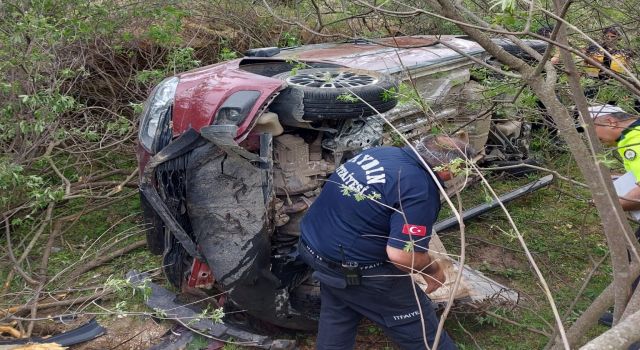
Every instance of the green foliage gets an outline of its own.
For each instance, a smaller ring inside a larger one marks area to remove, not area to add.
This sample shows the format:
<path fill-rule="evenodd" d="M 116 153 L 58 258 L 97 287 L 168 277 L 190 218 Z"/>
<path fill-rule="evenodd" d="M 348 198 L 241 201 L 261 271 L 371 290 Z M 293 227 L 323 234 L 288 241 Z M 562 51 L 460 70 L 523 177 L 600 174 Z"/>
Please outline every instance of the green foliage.
<path fill-rule="evenodd" d="M 345 93 L 339 95 L 336 99 L 339 101 L 344 102 L 355 103 L 359 101 L 358 97 L 353 94 L 354 93 L 349 92 L 345 92 Z"/>
<path fill-rule="evenodd" d="M 44 207 L 50 202 L 60 201 L 64 195 L 64 191 L 58 187 L 50 187 L 43 177 L 32 174 L 25 174 L 24 167 L 10 162 L 5 158 L 0 159 L 0 189 L 3 193 L 0 197 L 0 205 L 4 206 L 10 203 L 11 199 L 17 197 L 30 199 L 31 201 L 28 207 L 34 210 Z M 12 222 L 18 225 L 25 221 L 16 217 Z M 20 188 L 21 193 L 8 193 L 9 190 L 15 191 Z M 29 213 L 24 219 L 30 218 Z"/>
<path fill-rule="evenodd" d="M 133 283 L 130 278 L 124 279 L 112 276 L 108 277 L 104 284 L 104 288 L 112 290 L 122 297 L 126 299 L 129 293 L 131 294 L 130 297 L 136 296 L 136 294 L 141 295 L 144 300 L 148 300 L 152 292 L 150 284 L 151 280 L 147 278 L 139 282 Z"/>
<path fill-rule="evenodd" d="M 489 78 L 489 72 L 490 72 L 488 68 L 480 66 L 478 66 L 470 69 L 470 73 L 471 77 L 472 80 L 479 81 L 481 82 L 488 78 Z"/>
<path fill-rule="evenodd" d="M 190 70 L 200 65 L 201 61 L 194 58 L 194 49 L 190 47 L 184 48 L 177 48 L 172 51 L 168 56 L 167 69 L 176 73 L 185 71 Z"/>
<path fill-rule="evenodd" d="M 484 314 L 485 315 L 480 315 L 476 316 L 476 319 L 479 325 L 483 326 L 486 325 L 490 326 L 495 327 L 499 324 L 499 320 L 496 318 L 490 315 Z"/>
<path fill-rule="evenodd" d="M 395 131 L 391 130 L 389 134 L 390 134 L 391 140 L 391 145 L 398 147 L 401 147 L 405 145 L 405 142 L 401 135 Z"/>
<path fill-rule="evenodd" d="M 226 47 L 223 47 L 220 52 L 219 54 L 219 58 L 221 61 L 225 61 L 230 60 L 237 58 L 237 53 Z"/>
<path fill-rule="evenodd" d="M 163 319 L 168 317 L 166 310 L 159 308 L 154 308 L 154 315 L 159 318 Z"/>
<path fill-rule="evenodd" d="M 530 109 L 537 108 L 537 104 L 539 100 L 537 96 L 535 95 L 531 89 L 527 87 L 521 92 L 516 101 L 516 106 Z"/>
<path fill-rule="evenodd" d="M 133 125 L 130 120 L 124 117 L 120 116 L 117 119 L 111 122 L 107 123 L 106 130 L 111 133 L 121 136 L 123 136 L 131 132 L 133 128 Z"/>
<path fill-rule="evenodd" d="M 0 144 L 2 149 L 13 153 L 0 154 L 0 168 L 3 190 L 0 194 L 0 204 L 3 210 L 32 201 L 26 208 L 38 208 L 63 198 L 65 185 L 60 177 L 50 171 L 49 160 L 56 164 L 70 180 L 81 178 L 87 169 L 80 165 L 96 157 L 84 152 L 73 152 L 79 159 L 75 161 L 57 155 L 63 147 L 54 148 L 50 157 L 41 157 L 48 145 L 53 143 L 77 146 L 84 150 L 100 150 L 107 144 L 117 144 L 116 140 L 134 134 L 135 118 L 150 87 L 169 75 L 194 68 L 201 64 L 193 48 L 184 46 L 182 41 L 183 21 L 190 13 L 180 7 L 181 1 L 162 4 L 103 2 L 79 2 L 73 0 L 10 2 L 0 3 L 0 21 L 5 24 L 0 34 L 0 59 L 0 97 L 4 101 L 0 107 Z M 149 55 L 137 56 L 149 46 Z M 147 59 L 137 70 L 134 65 Z M 20 215 L 30 215 L 29 210 Z"/>
<path fill-rule="evenodd" d="M 279 41 L 278 46 L 283 47 L 293 47 L 302 45 L 302 43 L 300 39 L 296 34 L 291 32 L 286 31 L 281 34 Z"/>
<path fill-rule="evenodd" d="M 287 58 L 285 62 L 290 65 L 292 66 L 290 73 L 291 77 L 292 76 L 298 75 L 297 74 L 300 69 L 304 69 L 311 68 L 308 64 L 299 60 L 295 57 L 291 58 Z"/>
<path fill-rule="evenodd" d="M 140 71 L 136 74 L 135 79 L 139 82 L 145 84 L 153 85 L 160 82 L 166 75 L 165 71 L 158 69 L 152 70 L 144 70 Z"/>
<path fill-rule="evenodd" d="M 188 14 L 185 10 L 169 5 L 158 8 L 152 8 L 150 12 L 146 13 L 141 9 L 142 15 L 147 16 L 153 19 L 153 24 L 147 29 L 146 36 L 153 41 L 163 46 L 172 46 L 179 45 L 182 41 L 180 34 L 182 27 L 182 21 Z M 131 33 L 126 33 L 126 35 L 131 35 Z"/>
<path fill-rule="evenodd" d="M 611 79 L 604 82 L 588 78 L 585 78 L 580 81 L 587 90 L 595 90 L 596 92 L 593 103 L 596 104 L 614 103 L 626 111 L 634 111 L 636 97 L 625 88 L 618 82 Z"/>
<path fill-rule="evenodd" d="M 404 246 L 403 249 L 404 252 L 412 252 L 414 251 L 415 243 L 412 241 L 406 241 Z"/>
<path fill-rule="evenodd" d="M 397 98 L 400 105 L 414 105 L 422 108 L 424 102 L 414 87 L 410 85 L 405 83 L 400 83 L 395 93 L 395 98 Z M 389 93 L 394 93 L 390 91 Z"/>
<path fill-rule="evenodd" d="M 376 201 L 382 198 L 381 194 L 377 192 L 373 191 L 367 195 L 352 188 L 344 184 L 340 184 L 341 194 L 346 197 L 351 197 L 352 195 L 355 200 L 359 202 L 366 199 Z"/>
<path fill-rule="evenodd" d="M 450 163 L 440 165 L 432 168 L 435 171 L 449 171 L 454 176 L 460 175 L 464 173 L 468 173 L 469 169 L 466 166 L 466 161 L 461 158 L 456 158 L 449 162 Z"/>
<path fill-rule="evenodd" d="M 207 307 L 199 313 L 193 318 L 188 321 L 187 324 L 193 324 L 201 321 L 202 320 L 209 320 L 217 324 L 223 323 L 223 319 L 225 315 L 224 311 L 222 307 L 210 309 Z"/>
<path fill-rule="evenodd" d="M 492 0 L 491 2 L 492 4 L 491 9 L 492 9 L 499 6 L 501 12 L 513 13 L 516 9 L 517 1 L 513 0 Z"/>
<path fill-rule="evenodd" d="M 201 350 L 206 349 L 209 343 L 209 340 L 203 336 L 197 334 L 193 336 L 193 340 L 187 345 L 186 350 Z"/>
<path fill-rule="evenodd" d="M 390 101 L 397 98 L 399 89 L 395 87 L 392 88 L 387 90 L 384 90 L 381 94 L 381 100 L 385 102 Z"/>
<path fill-rule="evenodd" d="M 612 168 L 619 164 L 619 161 L 614 157 L 613 152 L 615 152 L 615 150 L 608 149 L 608 150 L 603 151 L 603 153 L 595 155 L 598 162 L 610 168 Z"/>

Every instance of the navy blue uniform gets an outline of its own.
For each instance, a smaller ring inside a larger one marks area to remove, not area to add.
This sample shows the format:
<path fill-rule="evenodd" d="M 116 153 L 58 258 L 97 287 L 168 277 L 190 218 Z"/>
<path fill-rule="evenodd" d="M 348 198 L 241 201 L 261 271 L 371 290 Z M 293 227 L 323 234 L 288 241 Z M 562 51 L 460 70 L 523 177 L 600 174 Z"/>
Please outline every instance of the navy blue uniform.
<path fill-rule="evenodd" d="M 421 253 L 427 250 L 432 227 L 440 209 L 440 198 L 436 185 L 415 154 L 409 148 L 379 147 L 362 152 L 339 167 L 329 179 L 302 221 L 301 257 L 315 270 L 314 276 L 321 281 L 321 314 L 317 345 L 318 349 L 353 349 L 358 322 L 364 316 L 377 323 L 402 349 L 424 349 L 422 317 L 429 344 L 433 343 L 438 322 L 427 296 L 418 287 L 415 294 L 411 278 L 388 262 L 386 246 L 402 249 L 409 248 Z M 362 278 L 359 285 L 347 285 L 344 274 L 340 267 L 342 263 L 360 266 Z M 451 339 L 444 332 L 438 349 L 456 349 Z"/>

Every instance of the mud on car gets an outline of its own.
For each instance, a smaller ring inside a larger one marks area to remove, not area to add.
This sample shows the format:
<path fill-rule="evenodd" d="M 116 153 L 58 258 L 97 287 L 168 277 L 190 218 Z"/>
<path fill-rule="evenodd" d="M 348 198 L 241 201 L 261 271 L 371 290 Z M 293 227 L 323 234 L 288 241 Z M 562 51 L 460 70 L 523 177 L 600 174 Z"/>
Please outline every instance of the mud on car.
<path fill-rule="evenodd" d="M 141 118 L 137 156 L 140 170 L 140 187 L 144 216 L 150 227 L 147 231 L 148 248 L 154 253 L 162 255 L 165 275 L 174 286 L 184 291 L 200 290 L 216 297 L 214 302 L 228 310 L 241 310 L 246 319 L 255 319 L 290 329 L 314 330 L 319 312 L 319 290 L 308 269 L 297 257 L 299 222 L 320 191 L 324 180 L 348 157 L 366 148 L 393 143 L 395 138 L 386 127 L 380 113 L 409 139 L 417 138 L 435 125 L 464 130 L 480 156 L 493 161 L 519 161 L 527 158 L 528 124 L 512 118 L 505 122 L 493 117 L 482 95 L 483 86 L 471 79 L 470 70 L 477 64 L 461 53 L 485 60 L 488 55 L 478 44 L 462 37 L 416 36 L 341 43 L 309 45 L 288 49 L 269 48 L 250 50 L 246 57 L 182 73 L 162 81 L 149 96 Z M 397 102 L 402 81 L 418 93 L 421 104 Z M 539 51 L 544 50 L 544 43 L 531 41 L 530 45 Z M 449 49 L 442 41 L 458 50 Z"/>

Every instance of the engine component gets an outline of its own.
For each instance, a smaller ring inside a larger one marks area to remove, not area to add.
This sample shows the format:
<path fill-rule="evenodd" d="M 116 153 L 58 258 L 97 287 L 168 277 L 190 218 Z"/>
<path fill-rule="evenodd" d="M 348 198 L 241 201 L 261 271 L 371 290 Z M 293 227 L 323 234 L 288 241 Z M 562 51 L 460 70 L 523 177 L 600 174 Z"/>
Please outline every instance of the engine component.
<path fill-rule="evenodd" d="M 512 139 L 517 139 L 520 135 L 520 131 L 522 127 L 522 122 L 514 120 L 509 120 L 501 122 L 495 122 L 495 128 L 499 130 L 499 132 L 506 137 Z"/>
<path fill-rule="evenodd" d="M 295 195 L 314 190 L 320 186 L 319 178 L 325 177 L 336 168 L 324 160 L 310 161 L 309 146 L 301 137 L 289 134 L 285 134 L 274 138 L 274 184 L 277 195 Z"/>

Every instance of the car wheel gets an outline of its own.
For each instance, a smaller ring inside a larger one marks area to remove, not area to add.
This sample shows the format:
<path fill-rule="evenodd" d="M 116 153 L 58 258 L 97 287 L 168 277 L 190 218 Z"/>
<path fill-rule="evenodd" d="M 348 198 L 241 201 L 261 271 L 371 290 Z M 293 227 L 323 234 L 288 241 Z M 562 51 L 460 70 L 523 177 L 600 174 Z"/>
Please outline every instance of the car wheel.
<path fill-rule="evenodd" d="M 395 93 L 397 85 L 393 78 L 385 74 L 370 71 L 346 68 L 315 68 L 297 70 L 279 74 L 273 77 L 286 81 L 289 89 L 296 90 L 302 92 L 303 98 L 302 102 L 304 111 L 302 118 L 309 121 L 329 119 L 340 119 L 364 117 L 376 114 L 376 110 L 381 113 L 389 110 L 396 106 L 397 100 Z M 285 108 L 293 108 L 296 102 L 286 99 L 275 99 L 270 108 L 276 110 Z"/>
<path fill-rule="evenodd" d="M 314 319 L 319 319 L 320 305 L 321 300 L 320 295 L 320 287 L 319 282 L 310 279 L 294 289 L 291 293 L 290 300 L 292 306 L 299 312 Z"/>

